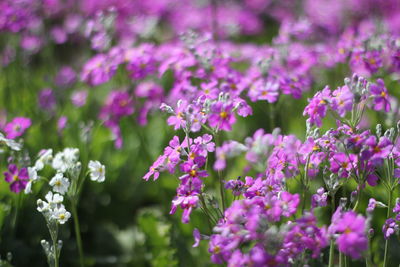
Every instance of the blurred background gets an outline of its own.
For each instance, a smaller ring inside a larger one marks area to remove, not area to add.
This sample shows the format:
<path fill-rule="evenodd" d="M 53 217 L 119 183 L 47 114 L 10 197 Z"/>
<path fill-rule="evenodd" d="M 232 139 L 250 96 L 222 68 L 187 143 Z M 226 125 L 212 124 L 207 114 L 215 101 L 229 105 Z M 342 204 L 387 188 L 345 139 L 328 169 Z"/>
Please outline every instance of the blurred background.
<path fill-rule="evenodd" d="M 32 125 L 24 137 L 24 158 L 32 163 L 40 149 L 49 148 L 59 151 L 66 147 L 80 147 L 82 157 L 98 160 L 106 165 L 106 181 L 101 184 L 87 182 L 82 192 L 78 208 L 86 266 L 211 266 L 206 242 L 202 242 L 199 248 L 192 248 L 193 241 L 192 232 L 195 227 L 202 230 L 207 228 L 201 213 L 194 210 L 190 224 L 181 224 L 181 212 L 169 216 L 170 205 L 178 183 L 175 177 L 163 173 L 157 181 L 144 182 L 142 177 L 174 135 L 184 136 L 166 124 L 167 116 L 158 110 L 159 103 L 151 107 L 145 123 L 138 118 L 147 98 L 135 97 L 135 113 L 121 119 L 119 124 L 123 145 L 116 149 L 114 142 L 115 137 L 99 115 L 109 93 L 114 89 L 135 90 L 139 82 L 130 76 L 127 70 L 120 67 L 109 81 L 93 84 L 82 78 L 82 70 L 89 59 L 109 52 L 112 47 L 133 47 L 146 43 L 156 46 L 166 43 L 181 43 L 179 35 L 190 30 L 200 33 L 211 33 L 218 41 L 230 44 L 277 47 L 290 41 L 318 51 L 319 44 L 329 45 L 345 38 L 349 27 L 367 27 L 371 23 L 394 33 L 400 29 L 400 3 L 396 0 L 308 0 L 300 1 L 248 0 L 244 1 L 222 0 L 154 0 L 150 1 L 100 0 L 2 0 L 0 4 L 0 113 L 0 127 L 13 118 L 19 116 L 31 117 Z M 9 258 L 13 266 L 46 266 L 46 259 L 39 241 L 50 238 L 42 215 L 36 211 L 36 200 L 47 192 L 40 183 L 35 185 L 33 194 L 23 196 L 17 216 L 12 207 L 17 198 L 2 177 L 0 184 L 0 255 L 3 260 Z M 294 134 L 303 140 L 305 135 L 305 119 L 302 114 L 308 98 L 328 84 L 333 88 L 343 84 L 344 77 L 351 76 L 353 68 L 344 60 L 323 69 L 309 67 L 310 82 L 299 100 L 284 94 L 277 103 L 252 102 L 253 115 L 247 118 L 239 118 L 232 131 L 225 134 L 224 139 L 233 139 L 241 142 L 261 127 L 270 133 L 277 126 L 286 134 Z M 60 266 L 79 266 L 72 219 L 61 229 L 60 238 L 64 243 L 60 259 Z M 160 77 L 155 75 L 145 78 L 157 82 L 168 96 L 175 78 L 167 72 Z M 398 95 L 399 85 L 396 72 L 384 76 L 378 72 L 370 77 L 383 77 L 392 95 Z M 244 159 L 240 157 L 229 163 L 232 167 L 225 174 L 226 179 L 236 179 L 244 165 Z M 391 245 L 393 262 L 400 263 L 399 242 L 394 239 Z M 387 121 L 387 117 L 372 117 L 365 126 Z M 1 170 L 6 171 L 7 154 L 0 154 Z M 304 64 L 309 54 L 300 54 L 292 60 Z M 376 225 L 382 225 L 385 215 L 383 209 L 377 218 Z M 75 103 L 81 99 L 77 93 L 87 94 L 85 103 L 81 105 Z M 382 250 L 377 239 L 374 244 L 378 257 Z M 323 128 L 328 129 L 336 123 L 332 118 Z M 236 69 L 246 69 L 249 63 L 240 63 Z M 329 54 L 325 46 L 317 57 Z M 60 125 L 60 118 L 65 118 L 65 125 Z M 367 206 L 366 196 L 362 205 Z"/>

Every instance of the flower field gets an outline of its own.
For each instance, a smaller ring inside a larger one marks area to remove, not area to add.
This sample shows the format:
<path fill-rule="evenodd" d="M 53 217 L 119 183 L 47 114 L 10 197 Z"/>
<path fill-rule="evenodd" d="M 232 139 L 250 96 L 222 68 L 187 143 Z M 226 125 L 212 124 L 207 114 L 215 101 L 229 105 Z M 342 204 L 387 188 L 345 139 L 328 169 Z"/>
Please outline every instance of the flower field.
<path fill-rule="evenodd" d="M 130 0 L 0 0 L 0 255 L 0 267 L 21 266 L 226 266 L 230 267 L 297 266 L 399 266 L 400 184 L 400 0 L 156 0 L 148 1 Z"/>

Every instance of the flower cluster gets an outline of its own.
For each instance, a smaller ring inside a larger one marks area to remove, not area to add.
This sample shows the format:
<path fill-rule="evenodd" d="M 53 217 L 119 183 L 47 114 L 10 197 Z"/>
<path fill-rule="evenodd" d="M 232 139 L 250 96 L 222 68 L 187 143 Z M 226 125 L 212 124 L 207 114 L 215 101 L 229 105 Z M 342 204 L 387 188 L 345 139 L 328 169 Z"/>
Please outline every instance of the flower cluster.
<path fill-rule="evenodd" d="M 375 207 L 388 207 L 381 202 L 371 199 L 367 211 L 367 218 L 356 212 L 365 185 L 377 186 L 380 181 L 392 191 L 399 182 L 398 177 L 399 149 L 397 139 L 399 130 L 389 129 L 383 134 L 381 125 L 377 126 L 376 135 L 369 130 L 362 130 L 360 123 L 366 111 L 390 111 L 387 91 L 381 79 L 375 85 L 355 74 L 352 79 L 345 79 L 346 85 L 333 92 L 327 87 L 310 99 L 304 113 L 310 116 L 307 122 L 307 136 L 304 142 L 292 135 L 281 135 L 278 128 L 269 134 L 260 129 L 242 143 L 232 140 L 226 141 L 219 146 L 211 145 L 208 150 L 204 145 L 202 152 L 197 152 L 197 144 L 211 142 L 212 136 L 208 134 L 192 139 L 189 135 L 206 129 L 216 138 L 221 130 L 229 131 L 229 120 L 221 120 L 221 114 L 228 109 L 217 110 L 220 116 L 217 123 L 213 123 L 212 104 L 209 111 L 203 107 L 200 113 L 205 119 L 199 122 L 202 126 L 193 129 L 196 120 L 190 120 L 188 112 L 194 108 L 185 101 L 178 102 L 176 110 L 164 104 L 162 109 L 172 114 L 167 122 L 176 130 L 182 129 L 187 135 L 181 144 L 178 137 L 174 137 L 164 152 L 150 168 L 144 178 L 148 180 L 153 175 L 155 181 L 163 170 L 174 174 L 178 164 L 182 173 L 171 213 L 179 206 L 184 210 L 182 221 L 186 224 L 194 207 L 200 207 L 214 229 L 209 237 L 196 234 L 196 240 L 209 239 L 209 250 L 213 263 L 226 263 L 230 266 L 244 266 L 289 265 L 302 260 L 301 255 L 309 252 L 311 257 L 318 258 L 331 239 L 331 246 L 337 245 L 339 251 L 355 260 L 364 257 L 368 247 L 368 229 Z M 352 210 L 343 203 L 336 210 L 329 225 L 321 227 L 314 211 L 328 205 L 328 199 L 334 203 L 335 196 L 341 187 L 348 186 L 350 180 L 354 180 L 358 188 L 350 195 Z M 205 163 L 214 151 L 216 156 L 213 168 L 220 178 L 222 210 L 218 202 L 209 197 L 201 178 L 208 175 Z M 229 166 L 229 159 L 243 158 L 247 164 L 243 170 L 246 178 L 223 181 L 221 175 Z M 321 134 L 319 128 L 312 128 L 313 123 L 320 127 L 327 112 L 333 113 L 337 126 Z M 398 230 L 397 219 L 389 218 L 383 228 L 385 239 Z M 298 183 L 305 192 L 302 196 L 288 192 L 288 184 Z M 315 179 L 324 184 L 309 199 L 306 195 Z M 231 190 L 234 201 L 225 209 L 223 190 Z M 223 107 L 224 98 L 220 96 L 216 105 Z M 400 211 L 397 206 L 393 210 L 396 214 Z M 382 168 L 387 169 L 383 175 Z M 198 115 L 199 111 L 192 114 Z"/>

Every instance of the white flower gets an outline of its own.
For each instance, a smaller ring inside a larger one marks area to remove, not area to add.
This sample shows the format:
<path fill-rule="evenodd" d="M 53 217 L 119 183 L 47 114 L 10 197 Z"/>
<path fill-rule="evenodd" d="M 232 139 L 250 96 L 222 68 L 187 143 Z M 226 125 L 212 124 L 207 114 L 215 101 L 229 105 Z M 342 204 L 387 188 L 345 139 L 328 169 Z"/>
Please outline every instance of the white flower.
<path fill-rule="evenodd" d="M 79 150 L 76 148 L 65 148 L 62 152 L 58 152 L 55 156 L 52 163 L 52 167 L 58 171 L 63 173 L 65 172 L 76 164 L 78 160 L 79 156 Z"/>
<path fill-rule="evenodd" d="M 11 139 L 5 138 L 5 137 L 1 132 L 0 134 L 0 143 L 2 143 L 6 145 L 11 148 L 11 149 L 16 151 L 20 151 L 22 147 L 22 145 Z"/>
<path fill-rule="evenodd" d="M 49 183 L 53 188 L 54 191 L 59 193 L 63 195 L 68 191 L 68 186 L 69 188 L 70 183 L 68 179 L 64 177 L 62 173 L 57 173 L 51 180 Z"/>
<path fill-rule="evenodd" d="M 68 221 L 68 220 L 71 216 L 71 214 L 67 211 L 66 210 L 64 206 L 60 206 L 59 208 L 55 209 L 52 215 L 52 218 L 57 220 L 59 222 L 57 223 L 63 224 Z"/>
<path fill-rule="evenodd" d="M 38 179 L 38 177 L 37 172 L 35 167 L 28 167 L 28 172 L 29 180 L 24 190 L 25 194 L 28 194 L 32 192 L 31 188 L 32 188 L 33 183 L 37 181 Z"/>
<path fill-rule="evenodd" d="M 92 181 L 103 182 L 105 179 L 105 166 L 103 165 L 98 161 L 94 161 L 90 160 L 88 166 L 88 167 L 90 171 L 90 177 Z"/>
<path fill-rule="evenodd" d="M 45 150 L 41 150 L 43 151 L 39 152 L 39 157 L 35 164 L 34 168 L 39 171 L 43 169 L 45 165 L 50 164 L 51 161 L 53 157 L 53 150 L 51 149 L 47 149 Z"/>
<path fill-rule="evenodd" d="M 37 202 L 37 207 L 38 205 L 37 209 L 39 212 L 44 213 L 48 211 L 49 211 L 50 207 L 50 205 L 46 202 L 40 199 L 38 199 Z"/>
<path fill-rule="evenodd" d="M 65 159 L 71 163 L 76 163 L 78 161 L 79 155 L 79 149 L 75 148 L 65 148 L 63 152 L 64 154 Z"/>
<path fill-rule="evenodd" d="M 45 197 L 49 204 L 52 205 L 57 204 L 55 205 L 60 204 L 63 202 L 63 196 L 59 194 L 55 193 L 54 195 L 53 192 L 49 191 L 46 195 Z"/>

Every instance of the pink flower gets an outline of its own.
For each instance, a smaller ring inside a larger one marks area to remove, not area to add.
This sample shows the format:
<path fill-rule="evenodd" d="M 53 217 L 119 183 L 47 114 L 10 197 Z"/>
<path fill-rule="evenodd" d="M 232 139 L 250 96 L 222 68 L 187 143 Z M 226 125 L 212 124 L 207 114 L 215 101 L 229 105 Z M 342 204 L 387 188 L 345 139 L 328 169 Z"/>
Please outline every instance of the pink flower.
<path fill-rule="evenodd" d="M 366 234 L 367 220 L 361 215 L 359 215 L 352 211 L 342 212 L 340 206 L 335 213 L 332 218 L 332 223 L 328 230 L 330 234 L 337 234 L 339 235 L 336 241 L 338 246 L 339 251 L 354 258 L 360 258 L 362 253 L 368 248 L 368 240 Z"/>
<path fill-rule="evenodd" d="M 8 167 L 8 172 L 4 172 L 6 182 L 10 183 L 10 188 L 12 192 L 18 193 L 25 188 L 29 180 L 29 176 L 28 173 L 27 168 L 21 168 L 19 171 L 15 164 L 10 164 Z"/>
<path fill-rule="evenodd" d="M 31 121 L 29 118 L 21 117 L 16 117 L 10 122 L 5 125 L 4 130 L 6 134 L 6 137 L 10 139 L 14 139 L 24 134 L 25 130 L 29 128 L 31 125 Z"/>
<path fill-rule="evenodd" d="M 383 110 L 387 112 L 391 111 L 390 110 L 390 104 L 388 96 L 388 92 L 382 79 L 378 79 L 376 84 L 372 84 L 370 88 L 372 96 L 373 96 L 374 100 L 374 104 L 373 106 L 374 110 Z"/>
<path fill-rule="evenodd" d="M 234 124 L 236 120 L 236 119 L 233 113 L 233 105 L 231 104 L 227 104 L 220 102 L 218 102 L 211 106 L 211 110 L 212 114 L 210 116 L 208 120 L 211 127 L 219 127 L 217 128 L 223 130 L 227 131 L 231 131 L 233 123 Z"/>

